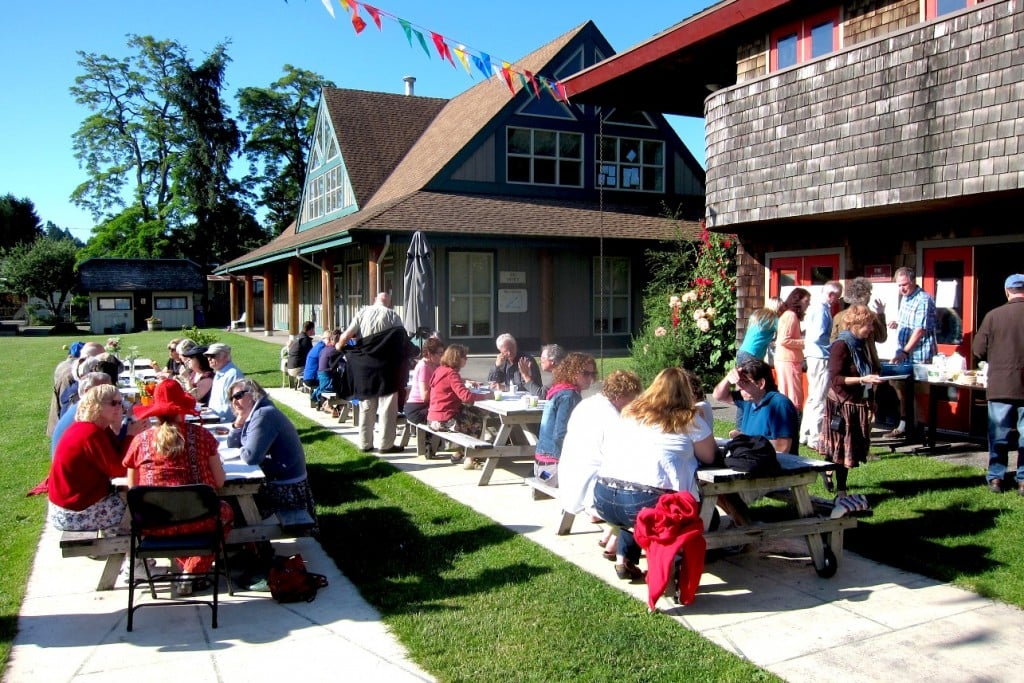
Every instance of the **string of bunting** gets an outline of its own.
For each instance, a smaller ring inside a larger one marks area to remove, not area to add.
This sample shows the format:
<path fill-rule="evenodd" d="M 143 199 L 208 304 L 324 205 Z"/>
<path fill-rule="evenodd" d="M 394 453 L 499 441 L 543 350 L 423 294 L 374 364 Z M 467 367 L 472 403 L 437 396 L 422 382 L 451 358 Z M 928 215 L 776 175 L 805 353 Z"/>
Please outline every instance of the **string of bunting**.
<path fill-rule="evenodd" d="M 429 59 L 431 55 L 426 36 L 428 34 L 436 52 L 442 60 L 446 60 L 457 69 L 456 58 L 471 78 L 473 74 L 470 64 L 486 78 L 500 75 L 511 92 L 515 94 L 513 77 L 517 78 L 522 88 L 532 92 L 536 97 L 540 97 L 542 88 L 556 100 L 568 103 L 567 91 L 560 82 L 533 73 L 528 70 L 518 71 L 508 61 L 496 60 L 486 53 L 468 48 L 461 43 L 453 47 L 445 36 L 415 24 L 372 5 L 356 0 L 338 0 L 344 11 L 351 14 L 351 23 L 358 36 L 368 25 L 359 12 L 362 8 L 379 30 L 383 31 L 383 18 L 387 18 L 401 26 L 411 48 L 414 37 Z M 332 18 L 336 18 L 333 4 L 334 0 L 320 0 Z"/>

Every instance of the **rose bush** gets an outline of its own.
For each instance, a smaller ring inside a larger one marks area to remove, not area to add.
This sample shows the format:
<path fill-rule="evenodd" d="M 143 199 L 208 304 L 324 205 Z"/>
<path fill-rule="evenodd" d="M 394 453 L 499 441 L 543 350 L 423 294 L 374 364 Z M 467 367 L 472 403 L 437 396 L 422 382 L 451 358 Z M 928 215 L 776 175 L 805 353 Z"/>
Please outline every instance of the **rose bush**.
<path fill-rule="evenodd" d="M 735 322 L 735 262 L 736 244 L 734 236 L 711 233 L 702 225 L 698 241 L 677 244 L 669 258 L 664 253 L 648 256 L 652 271 L 652 280 L 644 299 L 644 325 L 642 334 L 632 340 L 633 366 L 645 383 L 649 383 L 664 367 L 681 366 L 694 371 L 708 384 L 722 374 L 726 366 L 734 357 L 736 329 Z"/>

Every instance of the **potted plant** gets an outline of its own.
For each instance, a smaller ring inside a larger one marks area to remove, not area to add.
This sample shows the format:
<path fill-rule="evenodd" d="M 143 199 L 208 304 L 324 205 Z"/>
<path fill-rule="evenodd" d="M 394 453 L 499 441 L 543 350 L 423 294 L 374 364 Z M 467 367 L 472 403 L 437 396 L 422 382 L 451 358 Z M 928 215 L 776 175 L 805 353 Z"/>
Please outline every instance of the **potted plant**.
<path fill-rule="evenodd" d="M 147 327 L 149 331 L 156 331 L 162 329 L 162 321 L 160 318 L 153 316 L 146 318 Z"/>

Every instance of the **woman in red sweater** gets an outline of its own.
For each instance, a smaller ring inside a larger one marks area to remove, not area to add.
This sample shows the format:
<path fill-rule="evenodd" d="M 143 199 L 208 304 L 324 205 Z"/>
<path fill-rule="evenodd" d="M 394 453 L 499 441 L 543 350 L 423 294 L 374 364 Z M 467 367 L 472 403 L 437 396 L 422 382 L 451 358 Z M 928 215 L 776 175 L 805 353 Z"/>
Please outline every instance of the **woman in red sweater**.
<path fill-rule="evenodd" d="M 103 530 L 114 534 L 119 530 L 125 511 L 125 503 L 111 486 L 111 479 L 126 476 L 126 469 L 121 462 L 122 455 L 130 441 L 120 444 L 113 429 L 120 428 L 123 416 L 123 402 L 118 388 L 109 384 L 93 387 L 80 401 L 76 410 L 76 421 L 66 430 L 55 451 L 48 481 L 49 513 L 51 523 L 56 529 L 74 531 Z"/>
<path fill-rule="evenodd" d="M 464 404 L 493 398 L 491 391 L 476 393 L 467 388 L 459 372 L 466 364 L 468 348 L 460 344 L 451 344 L 445 350 L 441 358 L 439 367 L 434 371 L 430 384 L 428 418 L 430 428 L 436 431 L 454 431 L 479 436 L 482 424 L 479 418 L 465 410 Z"/>

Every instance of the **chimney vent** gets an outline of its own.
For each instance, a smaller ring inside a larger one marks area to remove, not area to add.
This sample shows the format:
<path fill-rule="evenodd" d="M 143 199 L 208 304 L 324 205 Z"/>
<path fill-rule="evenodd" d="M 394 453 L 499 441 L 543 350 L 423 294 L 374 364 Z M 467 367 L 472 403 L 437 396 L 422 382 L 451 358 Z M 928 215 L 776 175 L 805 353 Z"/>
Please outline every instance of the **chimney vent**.
<path fill-rule="evenodd" d="M 402 79 L 405 83 L 405 96 L 414 96 L 414 85 L 417 77 L 411 76 L 407 76 Z"/>

